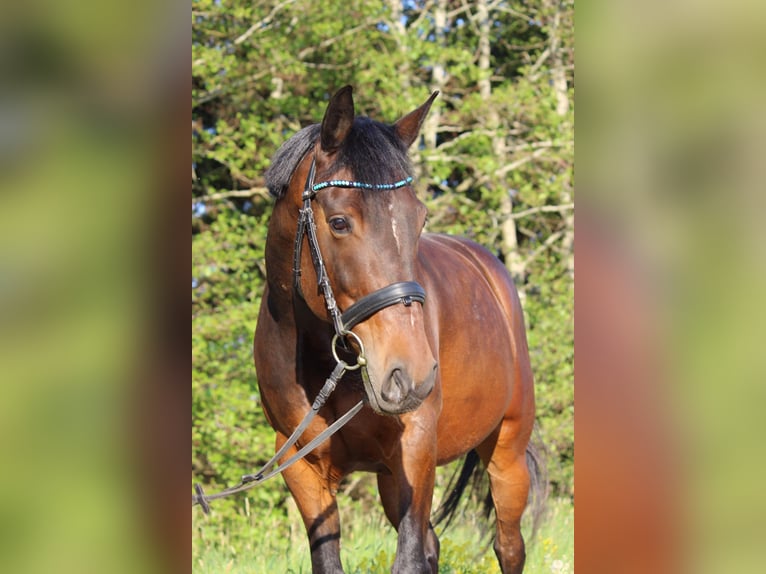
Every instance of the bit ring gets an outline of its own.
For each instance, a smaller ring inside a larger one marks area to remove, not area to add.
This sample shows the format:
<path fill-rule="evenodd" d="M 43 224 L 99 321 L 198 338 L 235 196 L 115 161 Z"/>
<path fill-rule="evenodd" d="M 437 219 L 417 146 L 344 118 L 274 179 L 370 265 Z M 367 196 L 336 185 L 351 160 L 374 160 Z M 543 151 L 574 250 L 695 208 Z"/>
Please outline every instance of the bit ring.
<path fill-rule="evenodd" d="M 342 334 L 342 336 L 349 336 L 354 339 L 359 348 L 359 352 L 357 356 L 357 361 L 355 365 L 346 365 L 346 370 L 352 371 L 364 366 L 367 364 L 363 342 L 358 335 L 351 331 L 346 330 Z M 331 345 L 333 356 L 338 363 L 342 362 L 338 355 L 337 348 L 337 343 L 339 339 L 339 334 L 334 334 Z"/>

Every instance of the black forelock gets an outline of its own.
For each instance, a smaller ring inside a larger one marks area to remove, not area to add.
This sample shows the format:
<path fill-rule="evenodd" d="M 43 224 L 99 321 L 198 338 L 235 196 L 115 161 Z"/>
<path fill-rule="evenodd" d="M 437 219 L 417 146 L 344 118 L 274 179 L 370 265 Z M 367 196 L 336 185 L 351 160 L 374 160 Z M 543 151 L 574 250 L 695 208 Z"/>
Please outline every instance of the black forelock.
<path fill-rule="evenodd" d="M 395 132 L 392 126 L 375 121 L 367 117 L 357 117 L 337 156 L 335 168 L 345 168 L 352 172 L 355 180 L 372 184 L 385 184 L 412 174 L 412 168 L 407 153 L 407 148 Z"/>
<path fill-rule="evenodd" d="M 281 145 L 273 157 L 271 164 L 264 174 L 266 185 L 271 195 L 277 198 L 282 197 L 286 191 L 293 173 L 302 159 L 313 146 L 319 136 L 321 124 L 313 124 L 302 129 Z"/>
<path fill-rule="evenodd" d="M 352 173 L 355 180 L 373 184 L 391 183 L 393 179 L 399 179 L 412 174 L 412 169 L 405 145 L 397 135 L 393 126 L 381 123 L 366 117 L 356 117 L 352 128 L 338 152 L 331 170 L 346 168 Z M 271 165 L 265 173 L 266 184 L 272 196 L 279 198 L 286 192 L 293 173 L 301 161 L 314 145 L 319 136 L 321 124 L 314 124 L 301 130 L 283 144 L 273 157 Z"/>

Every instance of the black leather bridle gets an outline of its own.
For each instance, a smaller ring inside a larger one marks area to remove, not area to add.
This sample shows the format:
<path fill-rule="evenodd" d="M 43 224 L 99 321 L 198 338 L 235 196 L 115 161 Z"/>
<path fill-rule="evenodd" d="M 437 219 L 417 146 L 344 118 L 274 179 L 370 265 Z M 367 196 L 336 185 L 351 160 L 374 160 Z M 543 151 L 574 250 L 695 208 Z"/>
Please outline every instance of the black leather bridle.
<path fill-rule="evenodd" d="M 413 178 L 409 177 L 391 184 L 372 184 L 343 180 L 332 180 L 315 184 L 316 158 L 313 158 L 306 180 L 302 196 L 303 206 L 300 210 L 294 249 L 293 279 L 295 292 L 303 297 L 301 285 L 301 259 L 303 239 L 306 235 L 317 280 L 319 292 L 323 295 L 327 309 L 338 337 L 344 337 L 355 326 L 383 309 L 401 303 L 409 307 L 414 300 L 424 305 L 426 294 L 421 285 L 414 281 L 397 282 L 377 290 L 361 298 L 342 313 L 338 307 L 329 281 L 317 238 L 315 222 L 311 202 L 316 196 L 317 191 L 330 187 L 373 189 L 395 189 L 410 184 Z"/>

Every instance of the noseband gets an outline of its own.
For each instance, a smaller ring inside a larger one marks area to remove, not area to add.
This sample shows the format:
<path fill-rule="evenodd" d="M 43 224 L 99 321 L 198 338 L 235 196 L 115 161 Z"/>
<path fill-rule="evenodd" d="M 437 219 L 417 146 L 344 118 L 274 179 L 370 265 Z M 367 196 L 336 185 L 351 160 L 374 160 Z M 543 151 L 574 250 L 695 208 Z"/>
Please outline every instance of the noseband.
<path fill-rule="evenodd" d="M 323 296 L 337 336 L 342 339 L 353 327 L 383 309 L 401 303 L 409 307 L 414 300 L 424 304 L 426 294 L 421 285 L 413 281 L 396 282 L 373 292 L 361 298 L 342 313 L 338 307 L 329 281 L 317 238 L 315 222 L 311 202 L 319 191 L 328 187 L 334 187 L 388 190 L 401 188 L 412 183 L 412 177 L 388 184 L 372 184 L 361 182 L 342 180 L 332 180 L 318 183 L 314 183 L 316 165 L 316 158 L 313 157 L 302 195 L 303 206 L 300 210 L 294 250 L 293 281 L 296 292 L 303 298 L 301 283 L 301 256 L 304 234 L 307 238 L 312 260 L 317 279 L 318 289 Z"/>

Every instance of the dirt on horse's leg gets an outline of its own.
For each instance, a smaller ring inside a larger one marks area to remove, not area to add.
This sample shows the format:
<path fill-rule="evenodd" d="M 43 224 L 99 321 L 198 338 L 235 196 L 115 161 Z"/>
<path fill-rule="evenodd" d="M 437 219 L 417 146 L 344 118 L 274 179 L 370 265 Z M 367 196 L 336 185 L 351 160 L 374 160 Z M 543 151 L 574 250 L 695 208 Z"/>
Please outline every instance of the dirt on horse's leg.
<path fill-rule="evenodd" d="M 308 535 L 311 555 L 312 570 L 313 574 L 343 574 L 340 556 L 340 522 L 335 492 L 338 484 L 333 484 L 319 473 L 317 469 L 302 459 L 282 473 L 301 515 Z"/>
<path fill-rule="evenodd" d="M 494 549 L 503 574 L 522 574 L 526 557 L 525 546 L 520 527 L 522 514 L 526 506 L 530 483 L 530 478 L 526 460 L 526 446 L 529 434 L 520 431 L 518 423 L 510 420 L 505 420 L 501 425 L 496 441 L 492 440 L 485 443 L 478 449 L 489 475 L 492 498 L 496 513 L 496 535 Z"/>

